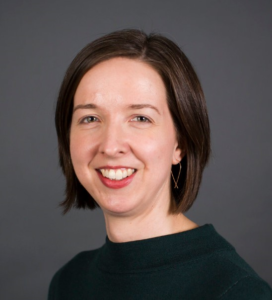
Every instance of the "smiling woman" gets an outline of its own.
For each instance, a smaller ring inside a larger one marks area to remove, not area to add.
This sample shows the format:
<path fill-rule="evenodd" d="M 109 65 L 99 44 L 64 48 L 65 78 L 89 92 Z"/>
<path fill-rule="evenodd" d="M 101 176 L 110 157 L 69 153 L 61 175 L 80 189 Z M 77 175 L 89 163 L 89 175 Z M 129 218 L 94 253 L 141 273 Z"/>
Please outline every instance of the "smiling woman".
<path fill-rule="evenodd" d="M 74 106 L 81 109 L 74 110 L 72 118 L 70 136 L 70 148 L 72 163 L 77 177 L 82 185 L 95 200 L 103 210 L 111 214 L 116 212 L 125 216 L 133 214 L 134 217 L 142 215 L 148 208 L 152 207 L 152 212 L 156 212 L 156 207 L 160 207 L 159 211 L 164 213 L 168 211 L 171 165 L 180 163 L 182 150 L 178 146 L 173 122 L 167 104 L 165 86 L 159 74 L 149 65 L 140 61 L 122 57 L 118 57 L 100 63 L 88 71 L 83 77 L 79 84 L 74 97 Z M 125 236 L 116 236 L 120 230 L 108 233 L 117 240 L 128 240 Z M 145 222 L 138 223 L 138 229 L 146 226 Z M 150 233 L 146 232 L 147 236 L 142 238 L 150 237 Z M 159 217 L 157 211 L 155 216 Z M 108 218 L 105 214 L 107 224 Z"/>
<path fill-rule="evenodd" d="M 56 125 L 59 145 L 60 163 L 66 178 L 66 198 L 62 203 L 65 213 L 73 206 L 92 209 L 98 206 L 103 210 L 107 232 L 106 243 L 99 249 L 80 253 L 58 271 L 51 282 L 48 299 L 242 299 L 272 299 L 271 289 L 238 255 L 233 247 L 220 236 L 211 225 L 199 226 L 182 214 L 191 207 L 197 195 L 203 171 L 210 155 L 210 135 L 208 118 L 204 96 L 198 79 L 190 63 L 178 46 L 165 37 L 155 34 L 149 35 L 137 30 L 124 30 L 109 34 L 89 44 L 78 54 L 69 67 L 60 90 L 56 112 Z"/>

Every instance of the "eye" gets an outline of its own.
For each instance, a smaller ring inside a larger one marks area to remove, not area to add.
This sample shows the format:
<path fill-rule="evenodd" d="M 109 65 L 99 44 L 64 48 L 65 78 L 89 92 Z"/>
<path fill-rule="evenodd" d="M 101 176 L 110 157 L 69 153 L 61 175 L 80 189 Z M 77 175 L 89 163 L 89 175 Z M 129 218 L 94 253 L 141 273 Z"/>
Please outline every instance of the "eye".
<path fill-rule="evenodd" d="M 143 116 L 137 116 L 132 119 L 131 120 L 131 121 L 142 122 L 149 122 L 150 124 L 150 120 L 147 118 Z"/>
<path fill-rule="evenodd" d="M 96 117 L 92 116 L 88 116 L 84 118 L 79 122 L 82 123 L 88 124 L 89 123 L 97 122 L 100 120 Z"/>

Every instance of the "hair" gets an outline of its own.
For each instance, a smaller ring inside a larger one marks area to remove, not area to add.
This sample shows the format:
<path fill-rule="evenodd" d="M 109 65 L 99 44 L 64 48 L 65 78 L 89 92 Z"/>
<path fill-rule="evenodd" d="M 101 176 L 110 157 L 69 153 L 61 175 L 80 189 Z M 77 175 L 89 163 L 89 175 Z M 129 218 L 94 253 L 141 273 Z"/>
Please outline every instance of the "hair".
<path fill-rule="evenodd" d="M 175 128 L 179 147 L 185 154 L 182 160 L 182 168 L 178 183 L 179 189 L 174 189 L 174 183 L 171 179 L 171 194 L 170 213 L 186 212 L 192 205 L 197 196 L 201 182 L 203 170 L 208 161 L 210 154 L 210 130 L 205 98 L 198 78 L 189 60 L 177 45 L 169 39 L 159 34 L 152 33 L 148 35 L 141 30 L 127 29 L 114 32 L 101 37 L 92 42 L 82 49 L 73 60 L 67 70 L 60 89 L 56 107 L 55 122 L 58 139 L 59 161 L 66 180 L 65 200 L 60 204 L 63 208 L 65 213 L 73 207 L 93 209 L 99 205 L 80 183 L 76 175 L 72 164 L 70 152 L 70 129 L 73 110 L 75 92 L 83 76 L 94 66 L 104 61 L 117 57 L 122 57 L 139 60 L 153 67 L 160 75 L 165 85 L 167 93 L 167 102 Z M 179 165 L 172 165 L 173 176 L 177 179 L 179 171 Z"/>

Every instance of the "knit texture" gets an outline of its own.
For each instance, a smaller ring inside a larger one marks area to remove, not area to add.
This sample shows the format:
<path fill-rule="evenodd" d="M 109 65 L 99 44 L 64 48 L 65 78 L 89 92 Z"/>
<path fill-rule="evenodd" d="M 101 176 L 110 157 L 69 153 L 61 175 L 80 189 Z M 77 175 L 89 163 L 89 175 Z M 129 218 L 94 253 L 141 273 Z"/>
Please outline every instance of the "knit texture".
<path fill-rule="evenodd" d="M 169 300 L 173 299 L 196 300 L 214 299 L 227 300 L 272 300 L 272 291 L 268 284 L 260 278 L 246 262 L 240 257 L 229 243 L 217 233 L 212 225 L 205 225 L 195 229 L 180 233 L 143 240 L 123 243 L 113 243 L 107 237 L 105 243 L 100 249 L 82 252 L 76 256 L 58 271 L 52 279 L 49 290 L 48 300 L 123 299 L 129 300 L 158 299 Z"/>

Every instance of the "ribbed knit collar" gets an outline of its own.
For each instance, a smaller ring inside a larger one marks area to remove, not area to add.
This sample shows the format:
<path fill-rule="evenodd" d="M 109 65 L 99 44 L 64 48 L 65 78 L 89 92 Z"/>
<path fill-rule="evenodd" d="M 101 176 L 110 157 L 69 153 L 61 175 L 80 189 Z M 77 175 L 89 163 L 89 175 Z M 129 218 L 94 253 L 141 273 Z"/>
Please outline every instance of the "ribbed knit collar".
<path fill-rule="evenodd" d="M 210 254 L 216 251 L 221 251 L 225 249 L 232 249 L 234 248 L 219 235 L 211 224 L 207 224 L 200 227 L 187 231 L 179 233 L 163 236 L 143 240 L 121 243 L 117 243 L 111 242 L 106 236 L 106 243 L 99 250 L 97 261 L 97 267 L 104 271 L 112 273 L 125 273 L 149 271 L 170 266 L 177 263 L 181 263 L 196 259 L 204 255 Z"/>

